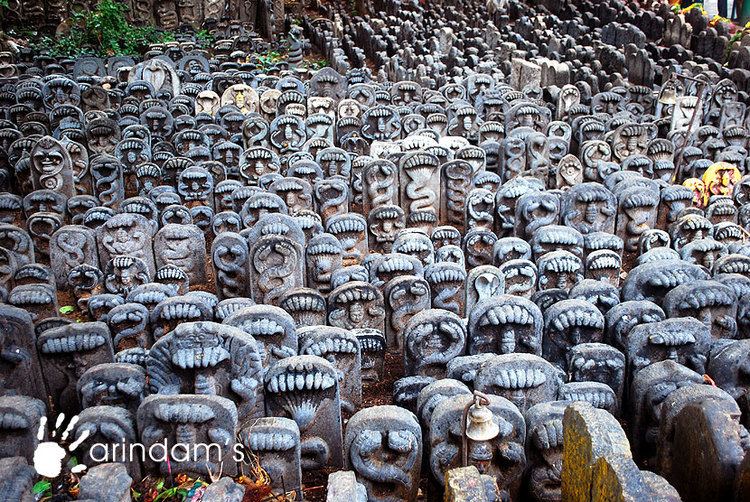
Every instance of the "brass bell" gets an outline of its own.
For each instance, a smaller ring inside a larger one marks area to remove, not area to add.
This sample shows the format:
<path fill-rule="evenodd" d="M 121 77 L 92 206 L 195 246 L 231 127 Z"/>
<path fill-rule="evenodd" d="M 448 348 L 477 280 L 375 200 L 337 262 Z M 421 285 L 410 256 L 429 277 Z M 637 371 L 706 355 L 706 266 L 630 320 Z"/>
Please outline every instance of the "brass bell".
<path fill-rule="evenodd" d="M 666 92 L 661 94 L 658 98 L 658 102 L 665 105 L 675 105 L 677 101 L 677 97 L 675 93 L 673 92 Z"/>
<path fill-rule="evenodd" d="M 466 436 L 473 441 L 488 441 L 494 439 L 499 435 L 500 431 L 499 427 L 493 419 L 493 415 L 490 409 L 485 406 L 475 402 L 470 408 L 468 414 L 468 418 L 466 428 Z"/>

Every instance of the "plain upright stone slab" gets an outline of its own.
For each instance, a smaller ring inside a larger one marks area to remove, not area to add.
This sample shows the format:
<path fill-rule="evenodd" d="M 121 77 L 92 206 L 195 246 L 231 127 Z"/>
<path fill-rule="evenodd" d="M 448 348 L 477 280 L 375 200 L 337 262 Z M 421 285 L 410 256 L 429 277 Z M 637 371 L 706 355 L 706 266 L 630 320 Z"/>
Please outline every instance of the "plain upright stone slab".
<path fill-rule="evenodd" d="M 678 490 L 686 502 L 706 502 L 718 500 L 731 500 L 736 478 L 745 455 L 742 444 L 747 442 L 748 432 L 739 422 L 740 417 L 733 403 L 710 400 L 704 400 L 691 403 L 684 407 L 674 419 L 674 437 L 672 469 L 669 480 Z"/>
<path fill-rule="evenodd" d="M 528 85 L 532 84 L 538 87 L 541 83 L 542 75 L 542 68 L 536 64 L 519 58 L 515 58 L 512 60 L 511 83 L 512 87 L 517 90 L 522 90 Z"/>
<path fill-rule="evenodd" d="M 630 458 L 615 454 L 607 454 L 598 459 L 594 465 L 592 473 L 591 502 L 651 502 L 653 496 L 650 489 L 644 480 L 635 462 Z"/>
<path fill-rule="evenodd" d="M 90 498 L 99 502 L 130 502 L 130 489 L 133 479 L 128 475 L 125 465 L 118 463 L 111 463 L 109 464 L 103 464 L 92 468 L 80 479 L 80 499 L 86 499 Z"/>
<path fill-rule="evenodd" d="M 571 405 L 565 411 L 563 421 L 564 444 L 563 449 L 562 492 L 562 499 L 571 502 L 586 502 L 590 500 L 592 477 L 592 470 L 597 459 L 607 454 L 618 454 L 627 458 L 632 458 L 629 442 L 622 428 L 614 417 L 608 412 L 594 408 L 588 404 L 579 402 Z"/>
<path fill-rule="evenodd" d="M 367 494 L 365 486 L 357 482 L 354 471 L 338 471 L 329 475 L 326 502 L 367 502 Z"/>
<path fill-rule="evenodd" d="M 245 494 L 245 490 L 243 486 L 235 482 L 230 477 L 224 477 L 208 486 L 205 491 L 201 499 L 203 502 L 241 502 Z"/>
<path fill-rule="evenodd" d="M 750 450 L 745 455 L 744 459 L 738 468 L 738 470 L 735 482 L 735 500 L 750 500 Z"/>
<path fill-rule="evenodd" d="M 500 501 L 501 494 L 496 482 L 491 475 L 480 474 L 476 466 L 472 466 L 460 467 L 446 471 L 445 482 L 444 502 L 491 502 Z"/>
<path fill-rule="evenodd" d="M 661 502 L 681 502 L 682 499 L 676 489 L 663 477 L 650 471 L 641 470 L 641 475 L 644 481 L 651 491 L 652 496 L 652 500 L 657 500 Z M 746 499 L 738 498 L 737 500 L 748 500 Z"/>

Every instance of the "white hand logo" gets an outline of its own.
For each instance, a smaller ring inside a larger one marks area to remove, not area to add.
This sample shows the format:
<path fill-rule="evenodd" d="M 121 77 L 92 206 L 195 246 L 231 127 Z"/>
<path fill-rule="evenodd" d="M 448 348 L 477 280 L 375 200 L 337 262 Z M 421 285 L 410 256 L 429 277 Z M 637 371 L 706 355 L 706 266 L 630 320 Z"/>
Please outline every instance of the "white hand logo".
<path fill-rule="evenodd" d="M 52 478 L 59 476 L 62 470 L 63 460 L 67 456 L 67 452 L 72 452 L 90 435 L 90 431 L 85 430 L 77 440 L 70 444 L 67 450 L 56 440 L 40 442 L 37 447 L 34 452 L 33 459 L 34 467 L 37 473 L 45 477 Z M 71 418 L 67 426 L 60 436 L 59 441 L 64 442 L 80 418 L 76 415 Z M 39 441 L 44 439 L 47 421 L 47 417 L 42 417 L 40 421 L 37 437 Z M 51 438 L 55 439 L 66 416 L 62 412 L 58 417 Z M 71 472 L 76 473 L 83 472 L 87 467 L 84 465 L 80 464 L 72 467 Z"/>

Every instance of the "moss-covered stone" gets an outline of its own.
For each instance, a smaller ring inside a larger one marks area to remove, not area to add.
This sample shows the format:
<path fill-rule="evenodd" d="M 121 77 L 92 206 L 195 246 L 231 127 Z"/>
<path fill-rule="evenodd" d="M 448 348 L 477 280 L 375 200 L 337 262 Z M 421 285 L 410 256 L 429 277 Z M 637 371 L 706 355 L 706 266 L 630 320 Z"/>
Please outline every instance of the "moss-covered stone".
<path fill-rule="evenodd" d="M 629 442 L 621 426 L 611 414 L 603 410 L 596 409 L 586 403 L 573 403 L 566 409 L 563 420 L 564 442 L 563 450 L 562 499 L 571 502 L 585 502 L 590 501 L 592 477 L 592 470 L 598 458 L 608 454 L 613 454 L 632 459 Z"/>

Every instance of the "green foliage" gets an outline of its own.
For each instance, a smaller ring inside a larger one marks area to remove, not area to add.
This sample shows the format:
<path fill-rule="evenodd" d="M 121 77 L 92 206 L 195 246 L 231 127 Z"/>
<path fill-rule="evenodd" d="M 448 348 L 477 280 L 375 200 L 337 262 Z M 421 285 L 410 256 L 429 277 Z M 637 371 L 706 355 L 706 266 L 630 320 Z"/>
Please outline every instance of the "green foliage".
<path fill-rule="evenodd" d="M 198 31 L 195 36 L 197 41 L 204 47 L 211 45 L 214 42 L 215 38 L 210 32 L 204 29 Z"/>
<path fill-rule="evenodd" d="M 46 480 L 39 481 L 33 486 L 32 491 L 35 495 L 43 496 L 44 495 L 51 495 L 51 488 L 52 486 L 50 481 Z"/>
<path fill-rule="evenodd" d="M 0 0 L 0 7 L 3 8 L 8 8 L 9 4 L 9 0 Z"/>
<path fill-rule="evenodd" d="M 69 28 L 66 34 L 56 37 L 42 36 L 36 43 L 32 42 L 34 48 L 48 51 L 54 55 L 63 56 L 74 56 L 93 53 L 105 57 L 115 55 L 136 55 L 142 52 L 149 44 L 167 42 L 175 39 L 173 35 L 150 26 L 139 27 L 129 24 L 125 17 L 127 6 L 114 0 L 100 0 L 95 9 L 85 12 L 73 12 L 69 19 Z"/>
<path fill-rule="evenodd" d="M 307 67 L 311 70 L 318 70 L 322 68 L 330 66 L 330 64 L 328 60 L 324 59 L 316 59 L 318 60 L 314 60 L 307 62 Z"/>
<path fill-rule="evenodd" d="M 258 59 L 261 68 L 265 70 L 272 66 L 278 62 L 283 58 L 282 54 L 276 51 L 267 51 L 269 52 L 259 54 Z"/>

